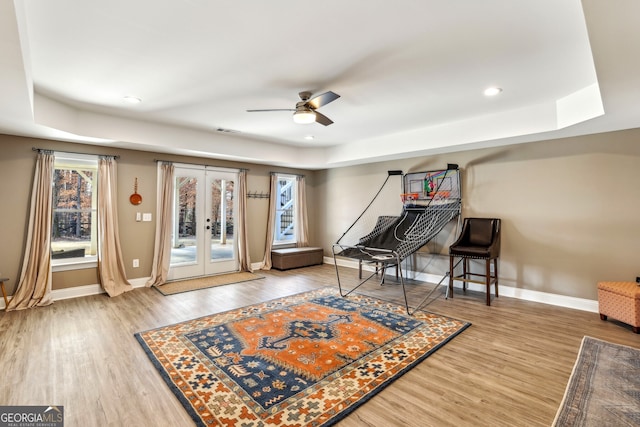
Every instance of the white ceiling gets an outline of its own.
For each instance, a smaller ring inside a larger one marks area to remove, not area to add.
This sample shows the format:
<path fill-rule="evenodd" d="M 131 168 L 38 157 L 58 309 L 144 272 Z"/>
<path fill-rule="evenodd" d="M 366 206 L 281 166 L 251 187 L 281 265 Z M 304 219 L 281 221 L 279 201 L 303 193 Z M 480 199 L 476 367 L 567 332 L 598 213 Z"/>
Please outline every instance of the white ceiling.
<path fill-rule="evenodd" d="M 640 127 L 640 2 L 636 0 L 403 0 L 399 2 L 362 0 L 310 2 L 293 1 L 179 0 L 160 2 L 153 0 L 20 0 L 0 2 L 0 132 L 144 150 L 316 169 L 457 150 Z M 247 113 L 246 109 L 293 108 L 302 89 L 318 94 L 331 89 L 342 97 L 318 110 L 336 122 L 331 126 L 293 124 L 290 112 Z M 500 95 L 489 99 L 481 92 L 493 84 L 504 89 Z M 143 99 L 135 106 L 122 99 L 129 94 Z"/>

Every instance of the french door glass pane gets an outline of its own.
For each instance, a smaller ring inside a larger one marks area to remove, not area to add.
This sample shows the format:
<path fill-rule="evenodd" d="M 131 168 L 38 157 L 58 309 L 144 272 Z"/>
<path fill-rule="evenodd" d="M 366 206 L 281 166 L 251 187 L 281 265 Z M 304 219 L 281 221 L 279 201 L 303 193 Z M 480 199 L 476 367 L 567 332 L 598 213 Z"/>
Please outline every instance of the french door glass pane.
<path fill-rule="evenodd" d="M 211 224 L 211 248 L 210 257 L 211 261 L 234 259 L 234 246 L 233 241 L 234 237 L 233 208 L 234 180 L 213 179 L 212 181 L 211 194 L 211 210 L 210 214 Z"/>
<path fill-rule="evenodd" d="M 197 246 L 196 235 L 197 227 L 196 204 L 196 198 L 197 178 L 180 176 L 176 178 L 176 226 L 171 253 L 171 264 L 189 263 L 196 262 L 197 256 Z"/>

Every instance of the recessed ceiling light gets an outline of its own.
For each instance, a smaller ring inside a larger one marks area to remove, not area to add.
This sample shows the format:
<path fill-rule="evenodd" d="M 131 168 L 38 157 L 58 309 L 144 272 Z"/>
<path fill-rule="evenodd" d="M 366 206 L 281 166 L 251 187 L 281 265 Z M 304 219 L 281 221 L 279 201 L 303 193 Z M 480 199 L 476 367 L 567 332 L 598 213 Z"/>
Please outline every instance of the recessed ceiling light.
<path fill-rule="evenodd" d="M 501 93 L 502 92 L 502 88 L 496 87 L 490 87 L 486 89 L 485 88 L 484 95 L 487 96 L 495 96 Z"/>
<path fill-rule="evenodd" d="M 132 96 L 126 96 L 122 99 L 127 102 L 133 104 L 138 104 L 142 102 L 142 101 L 140 98 Z"/>
<path fill-rule="evenodd" d="M 306 140 L 313 140 L 314 138 L 314 136 L 312 135 L 308 135 L 303 138 Z"/>

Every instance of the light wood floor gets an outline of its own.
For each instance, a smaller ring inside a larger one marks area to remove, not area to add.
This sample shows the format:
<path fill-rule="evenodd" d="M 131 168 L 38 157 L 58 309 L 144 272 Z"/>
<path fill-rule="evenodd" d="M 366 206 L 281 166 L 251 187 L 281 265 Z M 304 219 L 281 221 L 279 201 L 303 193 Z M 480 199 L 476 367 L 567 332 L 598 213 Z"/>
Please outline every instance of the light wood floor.
<path fill-rule="evenodd" d="M 154 289 L 137 289 L 112 299 L 102 295 L 55 302 L 51 307 L 0 314 L 0 405 L 64 405 L 66 426 L 192 426 L 193 422 L 156 371 L 133 336 L 137 332 L 324 286 L 336 286 L 335 271 L 330 264 L 282 272 L 262 272 L 264 279 L 164 297 Z M 601 321 L 597 314 L 561 308 L 504 297 L 494 298 L 490 307 L 485 306 L 483 294 L 457 291 L 454 299 L 438 298 L 426 310 L 472 322 L 472 326 L 424 361 L 382 391 L 337 425 L 341 427 L 370 426 L 549 426 L 561 400 L 582 339 L 586 335 L 640 348 L 640 337 L 620 323 Z M 401 296 L 398 287 L 371 284 L 362 293 L 399 301 Z M 357 271 L 345 269 L 341 277 L 355 279 Z"/>

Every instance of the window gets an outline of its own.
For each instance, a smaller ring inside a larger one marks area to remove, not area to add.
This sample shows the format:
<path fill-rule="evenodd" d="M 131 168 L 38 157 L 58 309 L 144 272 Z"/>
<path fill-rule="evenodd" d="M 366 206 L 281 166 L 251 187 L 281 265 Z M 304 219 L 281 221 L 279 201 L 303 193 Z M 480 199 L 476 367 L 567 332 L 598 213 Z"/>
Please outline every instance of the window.
<path fill-rule="evenodd" d="M 295 194 L 296 178 L 292 176 L 277 175 L 277 198 L 275 218 L 274 237 L 274 245 L 279 245 L 292 244 L 296 243 L 295 226 Z"/>
<path fill-rule="evenodd" d="M 96 261 L 97 257 L 97 171 L 98 165 L 96 156 L 78 155 L 63 153 L 56 153 L 53 180 L 53 207 L 51 253 L 53 265 L 65 265 L 89 261 Z"/>

